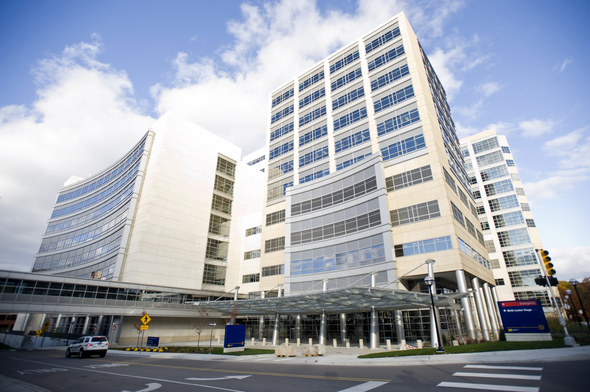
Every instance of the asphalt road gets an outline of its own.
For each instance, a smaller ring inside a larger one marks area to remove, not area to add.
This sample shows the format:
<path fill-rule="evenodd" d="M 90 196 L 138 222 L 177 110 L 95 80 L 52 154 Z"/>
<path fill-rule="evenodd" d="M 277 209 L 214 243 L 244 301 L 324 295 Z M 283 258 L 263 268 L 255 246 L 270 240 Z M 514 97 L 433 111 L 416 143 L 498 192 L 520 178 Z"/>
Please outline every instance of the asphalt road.
<path fill-rule="evenodd" d="M 303 364 L 289 364 L 289 358 L 238 357 L 235 361 L 201 361 L 108 355 L 104 358 L 94 357 L 83 359 L 65 358 L 62 351 L 0 351 L 0 374 L 54 391 L 111 391 L 115 392 L 182 391 L 306 392 L 325 391 L 343 392 L 424 391 L 469 391 L 494 390 L 528 392 L 543 391 L 588 391 L 587 372 L 589 361 L 539 362 L 500 364 L 496 363 L 471 365 L 462 364 L 409 366 L 365 366 L 361 367 Z"/>

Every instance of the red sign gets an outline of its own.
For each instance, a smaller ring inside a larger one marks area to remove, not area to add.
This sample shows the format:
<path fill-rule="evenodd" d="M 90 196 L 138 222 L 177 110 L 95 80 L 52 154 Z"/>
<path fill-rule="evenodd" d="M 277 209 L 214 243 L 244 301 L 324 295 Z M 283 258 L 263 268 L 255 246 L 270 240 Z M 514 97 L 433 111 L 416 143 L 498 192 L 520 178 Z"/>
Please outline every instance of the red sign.
<path fill-rule="evenodd" d="M 117 330 L 116 329 L 116 324 L 113 324 L 113 331 Z"/>
<path fill-rule="evenodd" d="M 503 307 L 511 307 L 528 306 L 532 306 L 536 305 L 536 300 L 531 300 L 533 301 L 505 301 L 499 302 L 502 308 Z"/>

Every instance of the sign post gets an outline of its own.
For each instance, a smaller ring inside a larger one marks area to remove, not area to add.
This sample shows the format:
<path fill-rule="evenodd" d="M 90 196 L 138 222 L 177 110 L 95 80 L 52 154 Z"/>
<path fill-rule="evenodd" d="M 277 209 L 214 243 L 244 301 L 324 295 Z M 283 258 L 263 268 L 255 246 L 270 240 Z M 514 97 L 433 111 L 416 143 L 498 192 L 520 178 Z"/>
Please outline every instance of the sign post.
<path fill-rule="evenodd" d="M 513 301 L 499 301 L 498 304 L 507 341 L 529 341 L 552 340 L 548 325 L 540 301 L 536 298 L 535 300 Z"/>
<path fill-rule="evenodd" d="M 213 330 L 214 329 L 210 328 L 211 332 L 210 337 L 210 343 L 209 354 L 211 354 L 212 340 Z M 214 322 L 213 323 L 209 323 L 209 327 L 216 327 L 218 323 Z"/>
<path fill-rule="evenodd" d="M 151 320 L 151 319 L 147 313 L 146 312 L 140 320 L 140 321 L 144 324 L 140 326 L 141 334 L 141 349 L 143 346 L 143 339 L 145 334 L 145 330 L 147 330 L 149 329 L 149 325 L 148 325 Z"/>

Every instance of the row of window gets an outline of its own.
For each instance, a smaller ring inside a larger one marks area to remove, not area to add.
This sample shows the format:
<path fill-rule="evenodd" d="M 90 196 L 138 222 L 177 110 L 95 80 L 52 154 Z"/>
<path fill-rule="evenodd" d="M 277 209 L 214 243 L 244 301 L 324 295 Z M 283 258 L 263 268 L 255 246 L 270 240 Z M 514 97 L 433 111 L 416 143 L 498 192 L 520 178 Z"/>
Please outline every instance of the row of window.
<path fill-rule="evenodd" d="M 32 272 L 39 270 L 53 270 L 71 267 L 91 262 L 115 251 L 119 249 L 122 234 L 122 230 L 119 230 L 99 242 L 74 250 L 57 254 L 37 258 Z"/>
<path fill-rule="evenodd" d="M 409 74 L 409 69 L 407 65 L 403 65 L 381 76 L 376 79 L 371 81 L 371 90 L 374 91 L 391 83 Z"/>
<path fill-rule="evenodd" d="M 362 266 L 380 263 L 385 261 L 385 255 L 383 243 L 383 236 L 380 234 L 374 236 L 346 242 L 335 245 L 291 253 L 291 275 L 299 275 L 324 272 L 339 269 L 356 268 Z"/>
<path fill-rule="evenodd" d="M 501 210 L 519 207 L 519 203 L 516 195 L 509 195 L 495 199 L 493 199 L 488 201 L 492 213 L 493 212 Z"/>
<path fill-rule="evenodd" d="M 528 248 L 526 249 L 520 249 L 502 252 L 507 267 L 514 267 L 528 265 L 537 264 L 536 251 L 532 248 Z"/>
<path fill-rule="evenodd" d="M 294 105 L 291 105 L 279 111 L 278 112 L 271 116 L 271 124 L 272 124 L 286 117 L 294 112 Z"/>
<path fill-rule="evenodd" d="M 346 114 L 338 119 L 334 120 L 334 132 L 349 125 L 359 121 L 367 117 L 367 113 L 366 106 L 352 111 Z"/>
<path fill-rule="evenodd" d="M 281 176 L 292 171 L 293 171 L 294 167 L 292 157 L 288 158 L 280 161 L 280 162 L 273 164 L 273 166 L 269 168 L 269 172 L 268 179 L 270 180 L 277 177 Z"/>
<path fill-rule="evenodd" d="M 299 166 L 300 168 L 312 163 L 328 157 L 329 156 L 328 147 L 329 146 L 325 146 L 318 149 L 305 154 L 299 158 Z"/>
<path fill-rule="evenodd" d="M 108 203 L 102 206 L 100 206 L 85 214 L 72 219 L 60 221 L 48 226 L 46 234 L 68 230 L 87 223 L 94 220 L 98 219 L 107 213 L 116 208 L 121 204 L 122 204 L 133 194 L 134 184 L 134 180 L 126 189 L 115 198 Z"/>
<path fill-rule="evenodd" d="M 218 175 L 215 175 L 214 186 L 214 190 L 224 193 L 228 195 L 233 196 L 233 194 L 234 182 L 231 181 L 225 178 Z"/>
<path fill-rule="evenodd" d="M 250 228 L 246 230 L 246 234 L 245 236 L 247 237 L 262 233 L 262 226 L 258 226 L 256 227 Z"/>
<path fill-rule="evenodd" d="M 361 144 L 370 140 L 370 134 L 369 129 L 365 129 L 367 130 L 357 132 L 353 134 L 348 135 L 336 141 L 335 142 L 335 153 L 338 153 L 354 146 Z"/>
<path fill-rule="evenodd" d="M 536 286 L 534 279 L 541 275 L 541 271 L 538 269 L 532 269 L 534 270 L 510 271 L 508 273 L 512 287 Z"/>
<path fill-rule="evenodd" d="M 290 141 L 277 147 L 272 149 L 269 153 L 269 159 L 271 160 L 277 157 L 289 152 L 293 150 L 293 140 Z"/>
<path fill-rule="evenodd" d="M 303 98 L 299 100 L 299 109 L 301 109 L 310 104 L 325 96 L 325 88 L 322 87 Z"/>
<path fill-rule="evenodd" d="M 390 218 L 393 226 L 398 226 L 440 217 L 440 209 L 438 204 L 438 200 L 433 200 L 431 201 L 417 204 L 390 211 Z"/>
<path fill-rule="evenodd" d="M 320 138 L 321 138 L 327 135 L 327 125 L 323 125 L 299 137 L 299 147 L 300 147 Z"/>
<path fill-rule="evenodd" d="M 525 222 L 523 215 L 521 211 L 517 211 L 493 216 L 493 220 L 496 228 L 501 228 L 503 227 L 524 224 Z"/>
<path fill-rule="evenodd" d="M 484 185 L 484 188 L 487 196 L 492 196 L 498 194 L 510 192 L 514 190 L 514 188 L 511 180 L 507 179 L 502 181 L 490 184 Z"/>
<path fill-rule="evenodd" d="M 285 244 L 285 238 L 283 237 L 279 237 L 274 239 L 266 240 L 265 243 L 265 253 L 269 253 L 284 250 Z"/>
<path fill-rule="evenodd" d="M 354 62 L 359 59 L 359 51 L 357 50 L 356 52 L 349 54 L 341 59 L 330 65 L 330 74 L 331 74 L 348 65 Z"/>
<path fill-rule="evenodd" d="M 480 264 L 488 269 L 492 269 L 491 268 L 489 261 L 475 250 L 459 237 L 458 236 L 459 247 L 461 251 L 468 255 L 474 260 L 476 261 Z"/>
<path fill-rule="evenodd" d="M 96 180 L 94 182 L 83 187 L 69 192 L 64 194 L 59 195 L 56 203 L 69 200 L 73 198 L 81 196 L 107 183 L 112 180 L 120 174 L 131 165 L 131 163 L 137 159 L 142 153 L 145 145 L 145 143 L 142 143 L 125 162 L 122 163 L 117 167 L 112 170 L 108 173 L 102 176 Z"/>
<path fill-rule="evenodd" d="M 213 210 L 221 212 L 226 214 L 231 215 L 232 207 L 232 200 L 230 200 L 215 194 L 213 194 L 212 203 L 211 207 Z"/>
<path fill-rule="evenodd" d="M 402 55 L 406 53 L 405 52 L 403 45 L 399 46 L 375 58 L 368 63 L 369 72 L 374 70 Z"/>
<path fill-rule="evenodd" d="M 410 256 L 420 254 L 442 251 L 452 249 L 452 244 L 450 235 L 449 236 L 441 237 L 413 242 L 397 245 L 394 246 L 395 253 L 396 257 Z"/>
<path fill-rule="evenodd" d="M 365 45 L 366 53 L 369 53 L 400 35 L 399 27 L 394 27 L 393 29 L 388 31 L 384 34 Z"/>
<path fill-rule="evenodd" d="M 413 87 L 414 86 L 410 85 L 380 99 L 374 102 L 374 109 L 375 113 L 379 112 L 395 105 L 413 97 L 414 97 L 414 92 Z"/>
<path fill-rule="evenodd" d="M 487 154 L 479 156 L 476 158 L 478 166 L 480 167 L 484 166 L 493 165 L 492 164 L 504 161 L 504 159 L 503 155 L 501 151 L 494 151 L 494 152 Z"/>
<path fill-rule="evenodd" d="M 376 180 L 375 175 L 365 180 L 360 181 L 353 185 L 347 186 L 347 187 L 322 196 L 296 203 L 291 204 L 291 216 L 295 216 L 306 213 L 323 209 L 360 197 L 377 189 Z"/>
<path fill-rule="evenodd" d="M 365 96 L 364 91 L 364 87 L 362 86 L 357 89 L 353 89 L 353 90 L 347 93 L 332 101 L 332 110 L 335 110 L 348 104 L 360 98 Z"/>
<path fill-rule="evenodd" d="M 422 167 L 401 173 L 390 177 L 386 177 L 385 180 L 386 188 L 388 192 L 394 191 L 433 180 L 433 177 L 430 165 L 427 165 Z"/>
<path fill-rule="evenodd" d="M 261 250 L 259 249 L 257 250 L 249 251 L 244 253 L 244 260 L 248 260 L 261 257 Z"/>
<path fill-rule="evenodd" d="M 285 221 L 285 210 L 279 210 L 281 211 L 274 212 L 266 215 L 266 226 L 268 226 L 280 223 Z"/>
<path fill-rule="evenodd" d="M 494 167 L 485 169 L 480 171 L 480 173 L 484 182 L 486 181 L 510 175 L 506 166 L 507 165 L 501 165 Z"/>
<path fill-rule="evenodd" d="M 262 268 L 262 277 L 265 277 L 279 275 L 284 274 L 284 264 L 279 264 L 281 265 L 277 265 L 265 267 Z"/>
<path fill-rule="evenodd" d="M 286 190 L 289 187 L 293 186 L 293 182 L 292 177 L 281 181 L 270 185 L 267 190 L 267 201 L 271 201 L 281 197 L 285 196 Z"/>
<path fill-rule="evenodd" d="M 301 184 L 315 180 L 321 178 L 330 174 L 329 169 L 330 168 L 325 168 L 327 169 L 321 169 L 312 173 L 311 173 L 299 178 L 299 184 Z"/>
<path fill-rule="evenodd" d="M 355 70 L 348 73 L 331 83 L 331 91 L 333 92 L 338 89 L 357 79 L 361 78 L 362 74 L 361 68 L 359 66 L 359 68 Z"/>
<path fill-rule="evenodd" d="M 212 214 L 211 213 L 210 218 L 208 232 L 215 235 L 220 235 L 226 237 L 230 236 L 229 235 L 231 221 L 229 219 Z"/>
<path fill-rule="evenodd" d="M 498 238 L 500 242 L 501 247 L 506 247 L 519 245 L 523 244 L 532 243 L 527 229 L 523 228 L 521 229 L 516 229 L 502 232 L 498 232 Z"/>
<path fill-rule="evenodd" d="M 216 170 L 233 178 L 235 178 L 235 170 L 236 166 L 235 164 L 220 157 L 218 157 L 217 165 L 216 166 Z"/>
<path fill-rule="evenodd" d="M 475 154 L 492 149 L 494 149 L 500 147 L 497 137 L 493 137 L 489 139 L 488 139 L 478 142 L 472 144 L 473 149 Z"/>
<path fill-rule="evenodd" d="M 425 143 L 424 136 L 421 134 L 416 136 L 412 136 L 407 138 L 391 144 L 381 149 L 381 153 L 384 161 L 386 161 L 421 149 L 426 148 Z"/>
<path fill-rule="evenodd" d="M 207 238 L 206 253 L 205 257 L 208 259 L 222 261 L 227 261 L 227 259 L 229 244 L 228 242 L 216 240 L 217 239 Z"/>
<path fill-rule="evenodd" d="M 128 208 L 115 216 L 111 216 L 98 223 L 93 225 L 88 228 L 57 237 L 49 238 L 44 239 L 38 253 L 58 250 L 73 247 L 93 240 L 105 234 L 116 226 L 121 222 L 126 219 L 128 212 Z"/>
<path fill-rule="evenodd" d="M 242 278 L 242 284 L 259 282 L 260 278 L 260 273 L 254 273 L 256 274 L 251 274 L 243 275 Z"/>
<path fill-rule="evenodd" d="M 264 160 L 265 160 L 265 155 L 262 156 L 257 158 L 247 163 L 250 166 L 255 165 L 255 164 Z"/>
<path fill-rule="evenodd" d="M 294 130 L 294 123 L 292 122 L 290 123 L 285 125 L 271 132 L 270 139 L 270 141 L 272 141 L 279 138 L 284 135 L 288 134 Z"/>
<path fill-rule="evenodd" d="M 384 135 L 398 129 L 420 121 L 420 117 L 417 109 L 414 109 L 393 117 L 377 125 L 378 136 Z"/>
<path fill-rule="evenodd" d="M 202 284 L 209 284 L 223 286 L 225 285 L 226 267 L 208 264 L 204 264 L 204 268 Z"/>
<path fill-rule="evenodd" d="M 325 105 L 321 107 L 311 111 L 299 118 L 299 126 L 301 127 L 326 115 L 326 107 Z"/>
<path fill-rule="evenodd" d="M 337 171 L 341 170 L 358 162 L 371 155 L 371 153 L 366 153 L 368 154 L 362 154 L 355 156 L 349 160 L 343 161 L 337 164 Z"/>
<path fill-rule="evenodd" d="M 50 218 L 55 218 L 73 213 L 80 210 L 85 209 L 107 198 L 119 190 L 127 183 L 134 179 L 138 170 L 140 163 L 138 161 L 133 168 L 127 172 L 125 176 L 121 178 L 108 188 L 98 194 L 62 208 L 54 210 Z"/>
<path fill-rule="evenodd" d="M 355 217 L 318 227 L 294 232 L 291 233 L 291 245 L 296 245 L 320 241 L 354 233 L 373 227 L 381 225 L 380 210 L 375 210 L 368 213 L 361 214 Z M 333 216 L 331 214 L 327 216 Z"/>
<path fill-rule="evenodd" d="M 286 101 L 294 95 L 294 90 L 292 87 L 291 89 L 285 92 L 272 100 L 272 107 L 274 107 L 282 102 Z"/>
<path fill-rule="evenodd" d="M 299 84 L 299 92 L 300 92 L 320 81 L 324 79 L 324 71 L 322 70 L 317 73 L 313 75 Z"/>

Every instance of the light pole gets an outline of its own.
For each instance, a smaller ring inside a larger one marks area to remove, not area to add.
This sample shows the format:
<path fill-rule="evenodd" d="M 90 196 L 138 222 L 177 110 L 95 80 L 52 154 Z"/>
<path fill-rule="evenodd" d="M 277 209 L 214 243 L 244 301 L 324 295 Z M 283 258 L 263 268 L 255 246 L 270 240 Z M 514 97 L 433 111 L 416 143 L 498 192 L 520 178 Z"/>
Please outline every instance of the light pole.
<path fill-rule="evenodd" d="M 433 312 L 434 316 L 435 325 L 432 327 L 436 328 L 437 343 L 438 347 L 436 351 L 440 353 L 445 351 L 444 350 L 441 343 L 440 334 L 438 327 L 438 323 L 435 308 L 432 291 L 432 285 L 434 284 L 435 280 L 434 278 L 430 276 L 425 276 L 424 281 L 429 288 L 432 309 L 430 310 Z"/>
<path fill-rule="evenodd" d="M 579 282 L 575 279 L 572 279 L 568 282 L 573 285 L 577 295 L 578 299 L 580 303 L 581 308 L 588 327 L 590 331 L 590 323 L 588 322 L 588 318 L 586 314 L 584 305 L 577 289 L 577 286 Z M 573 304 L 573 299 L 572 302 Z"/>
<path fill-rule="evenodd" d="M 581 326 L 581 324 L 579 316 L 577 313 L 577 310 L 576 310 L 573 298 L 572 297 L 572 301 L 571 306 L 572 306 L 575 319 L 578 321 L 580 328 Z M 570 297 L 571 299 L 571 291 L 572 290 L 568 289 L 564 292 L 566 292 L 565 299 L 567 304 L 567 301 Z"/>

